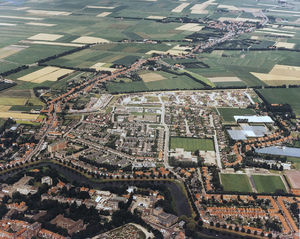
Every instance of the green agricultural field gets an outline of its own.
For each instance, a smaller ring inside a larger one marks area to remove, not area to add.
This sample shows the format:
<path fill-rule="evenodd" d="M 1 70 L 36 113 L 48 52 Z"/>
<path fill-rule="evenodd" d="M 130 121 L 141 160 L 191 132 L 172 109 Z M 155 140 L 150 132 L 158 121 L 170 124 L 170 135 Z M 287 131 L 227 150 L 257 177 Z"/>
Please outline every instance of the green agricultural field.
<path fill-rule="evenodd" d="M 25 125 L 40 126 L 41 124 L 42 123 L 27 121 L 17 120 L 16 123 Z"/>
<path fill-rule="evenodd" d="M 245 108 L 218 108 L 218 110 L 220 114 L 225 122 L 233 122 L 235 121 L 234 116 L 237 115 L 243 116 L 244 115 L 253 115 L 255 114 L 254 110 Z"/>
<path fill-rule="evenodd" d="M 28 106 L 18 105 L 14 105 L 8 110 L 11 111 L 16 111 L 29 112 L 33 109 L 42 109 L 42 106 Z"/>
<path fill-rule="evenodd" d="M 9 106 L 18 105 L 25 105 L 25 103 L 26 103 L 28 99 L 24 98 L 14 98 L 4 97 L 0 97 L 0 105 L 5 105 Z"/>
<path fill-rule="evenodd" d="M 0 91 L 2 91 L 11 87 L 15 85 L 13 84 L 0 82 Z M 2 95 L 2 92 L 1 93 Z"/>
<path fill-rule="evenodd" d="M 221 180 L 222 184 L 224 187 L 224 191 L 241 192 L 252 192 L 251 186 L 248 178 L 247 175 L 243 174 L 221 174 Z"/>
<path fill-rule="evenodd" d="M 69 50 L 74 49 L 74 47 L 57 46 L 39 45 L 31 45 L 29 48 L 25 49 L 5 58 L 7 61 L 14 62 L 22 64 L 31 64 L 37 62 L 38 60 L 46 58 Z"/>
<path fill-rule="evenodd" d="M 189 74 L 193 77 L 194 77 L 199 80 L 211 86 L 211 87 L 215 87 L 214 83 L 213 83 L 208 79 L 204 77 L 194 73 L 184 70 L 182 70 L 178 71 L 183 73 L 185 72 Z"/>
<path fill-rule="evenodd" d="M 31 98 L 27 101 L 26 105 L 31 106 L 31 105 L 34 106 L 43 106 L 46 104 L 44 103 L 37 98 Z"/>
<path fill-rule="evenodd" d="M 273 103 L 278 104 L 282 104 L 286 103 L 290 104 L 292 108 L 297 115 L 300 115 L 300 99 L 299 88 L 273 88 L 269 89 L 260 89 L 258 90 L 271 105 Z"/>
<path fill-rule="evenodd" d="M 170 148 L 175 150 L 177 148 L 182 148 L 187 151 L 195 152 L 196 150 L 213 151 L 214 151 L 214 144 L 212 139 L 205 139 L 187 138 L 182 138 L 172 137 L 170 141 Z"/>
<path fill-rule="evenodd" d="M 217 89 L 218 87 L 222 88 L 233 87 L 231 86 L 236 87 L 247 87 L 246 83 L 242 82 L 244 81 L 237 82 L 239 81 L 235 81 L 230 82 L 213 82 L 213 83 L 216 87 Z"/>
<path fill-rule="evenodd" d="M 182 76 L 178 76 L 174 74 L 162 71 L 156 71 L 155 73 L 162 76 L 167 79 L 149 82 L 140 81 L 124 83 L 111 83 L 107 84 L 107 88 L 110 93 L 118 93 L 131 92 L 148 91 L 171 90 L 188 89 L 186 90 L 197 89 L 203 89 L 205 86 L 200 83 L 195 81 L 189 77 L 184 75 Z M 153 71 L 142 71 L 138 73 L 141 74 L 151 73 Z"/>
<path fill-rule="evenodd" d="M 32 97 L 33 90 L 28 89 L 26 90 L 19 90 L 15 88 L 17 87 L 13 87 L 13 88 L 2 91 L 1 92 L 1 99 L 2 97 L 13 98 L 27 98 L 27 99 L 31 97 Z"/>
<path fill-rule="evenodd" d="M 119 93 L 132 92 L 147 91 L 148 89 L 148 88 L 143 81 L 137 81 L 137 82 L 119 83 L 111 83 L 107 84 L 107 88 L 110 94 L 111 93 Z"/>
<path fill-rule="evenodd" d="M 256 187 L 258 193 L 275 193 L 276 189 L 283 189 L 286 193 L 286 189 L 280 177 L 281 176 L 275 176 L 257 175 L 252 175 L 252 177 Z"/>

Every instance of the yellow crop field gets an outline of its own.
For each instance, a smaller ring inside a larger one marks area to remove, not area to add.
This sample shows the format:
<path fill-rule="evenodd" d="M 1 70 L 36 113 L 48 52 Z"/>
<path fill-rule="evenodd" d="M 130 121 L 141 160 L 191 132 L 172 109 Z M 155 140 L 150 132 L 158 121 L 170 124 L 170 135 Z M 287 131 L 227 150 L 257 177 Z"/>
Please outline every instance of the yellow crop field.
<path fill-rule="evenodd" d="M 42 23 L 28 22 L 30 23 L 25 23 L 26 25 L 39 26 L 43 26 L 50 27 L 58 25 L 56 24 L 52 24 Z"/>
<path fill-rule="evenodd" d="M 207 78 L 212 82 L 240 82 L 241 80 L 239 78 L 235 77 L 214 77 L 212 78 Z"/>
<path fill-rule="evenodd" d="M 10 46 L 6 46 L 8 47 L 5 47 L 1 49 L 0 50 L 0 59 L 2 59 L 9 56 L 14 54 L 24 49 L 25 49 L 25 48 Z"/>
<path fill-rule="evenodd" d="M 64 36 L 65 35 L 51 34 L 44 33 L 40 33 L 38 34 L 28 38 L 30 40 L 35 40 L 50 41 L 54 41 Z"/>
<path fill-rule="evenodd" d="M 269 73 L 269 74 L 274 75 L 288 76 L 293 77 L 299 77 L 300 79 L 300 67 L 284 65 L 280 65 L 276 64 L 273 68 Z"/>
<path fill-rule="evenodd" d="M 195 32 L 200 31 L 205 27 L 203 26 L 195 26 L 191 28 L 186 31 L 194 31 Z"/>
<path fill-rule="evenodd" d="M 26 75 L 20 78 L 18 78 L 18 80 L 27 81 L 32 81 L 39 78 L 43 76 L 51 73 L 52 72 L 59 70 L 61 68 L 55 67 L 45 67 L 45 68 L 38 70 L 32 73 Z"/>
<path fill-rule="evenodd" d="M 78 47 L 81 47 L 85 45 L 86 44 L 82 44 L 68 43 L 53 42 L 41 41 L 26 41 L 25 43 L 35 44 L 46 45 L 62 46 Z"/>
<path fill-rule="evenodd" d="M 187 49 L 192 49 L 192 47 L 188 47 L 177 45 L 171 49 L 176 50 L 182 50 L 183 51 Z"/>
<path fill-rule="evenodd" d="M 174 55 L 188 54 L 187 53 L 186 51 L 174 50 L 170 49 L 172 50 L 168 50 L 167 53 Z"/>
<path fill-rule="evenodd" d="M 295 43 L 280 42 L 278 42 L 274 44 L 276 45 L 275 46 L 279 48 L 280 47 L 288 48 L 289 49 L 293 49 L 295 45 Z"/>
<path fill-rule="evenodd" d="M 219 8 L 225 8 L 225 9 L 237 11 L 240 10 L 240 9 L 232 5 L 224 5 L 220 4 L 218 7 Z"/>
<path fill-rule="evenodd" d="M 181 4 L 172 10 L 172 12 L 176 12 L 179 13 L 191 3 L 183 3 Z"/>
<path fill-rule="evenodd" d="M 71 14 L 70 12 L 56 11 L 52 11 L 36 10 L 27 10 L 28 13 L 36 15 L 41 15 L 50 16 L 48 15 L 52 16 L 50 15 L 55 16 L 60 15 L 67 16 Z"/>
<path fill-rule="evenodd" d="M 276 86 L 286 84 L 286 85 L 293 84 L 299 84 L 300 80 L 300 67 L 284 65 L 277 65 L 279 64 L 275 65 L 271 71 L 267 74 L 252 72 L 250 73 L 252 74 L 261 80 L 270 85 L 274 85 Z"/>
<path fill-rule="evenodd" d="M 192 23 L 188 23 L 186 24 L 185 24 L 179 27 L 175 28 L 175 30 L 180 30 L 184 31 L 197 26 L 200 24 Z"/>
<path fill-rule="evenodd" d="M 109 41 L 105 39 L 101 38 L 87 36 L 84 36 L 80 37 L 72 41 L 72 42 L 77 43 L 83 43 L 88 44 L 100 42 L 103 43 L 109 43 Z"/>
<path fill-rule="evenodd" d="M 290 34 L 275 32 L 265 31 L 261 30 L 258 30 L 254 32 L 257 33 L 265 33 L 278 36 L 285 36 L 294 37 L 294 34 Z"/>
<path fill-rule="evenodd" d="M 90 8 L 99 9 L 113 9 L 116 7 L 111 7 L 97 6 L 92 6 L 88 5 L 90 6 L 86 6 L 86 8 Z"/>
<path fill-rule="evenodd" d="M 45 81 L 57 81 L 57 78 L 64 75 L 69 74 L 75 71 L 73 70 L 63 69 L 59 69 L 59 70 L 52 72 L 51 73 L 38 78 L 32 81 L 34 83 L 41 83 Z"/>
<path fill-rule="evenodd" d="M 149 82 L 162 80 L 167 79 L 162 76 L 158 74 L 154 73 L 147 73 L 145 74 L 141 74 L 140 76 L 144 82 Z"/>
<path fill-rule="evenodd" d="M 2 112 L 7 112 L 11 107 L 12 106 L 6 105 L 0 105 L 0 116 Z"/>
<path fill-rule="evenodd" d="M 194 6 L 190 8 L 192 14 L 208 14 L 208 10 L 204 10 L 211 4 L 215 4 L 214 5 L 218 3 L 212 3 L 216 0 L 209 0 L 201 4 L 195 4 Z"/>
<path fill-rule="evenodd" d="M 107 63 L 103 63 L 99 62 L 89 68 L 93 68 L 97 70 L 98 71 L 110 71 L 112 72 L 117 70 L 118 69 L 112 68 L 110 68 L 105 66 L 106 64 Z"/>
<path fill-rule="evenodd" d="M 97 15 L 97 17 L 105 17 L 109 15 L 110 14 L 112 13 L 110 12 L 104 12 L 102 13 Z"/>
<path fill-rule="evenodd" d="M 5 23 L 0 23 L 0 26 L 16 26 L 18 24 Z"/>
<path fill-rule="evenodd" d="M 14 19 L 18 19 L 31 20 L 35 21 L 36 20 L 44 20 L 44 18 L 40 18 L 26 17 L 12 16 L 10 16 L 0 15 L 0 18 Z"/>
<path fill-rule="evenodd" d="M 154 53 L 160 54 L 164 54 L 167 52 L 162 51 L 153 50 L 149 51 L 145 54 L 150 55 L 152 55 Z"/>
<path fill-rule="evenodd" d="M 161 20 L 167 17 L 163 16 L 149 16 L 146 18 L 151 19 L 156 19 Z"/>
<path fill-rule="evenodd" d="M 15 119 L 36 119 L 38 116 L 38 114 L 29 114 L 23 113 L 25 114 L 21 113 L 7 112 L 0 112 L 0 118 L 7 118 L 11 117 Z"/>

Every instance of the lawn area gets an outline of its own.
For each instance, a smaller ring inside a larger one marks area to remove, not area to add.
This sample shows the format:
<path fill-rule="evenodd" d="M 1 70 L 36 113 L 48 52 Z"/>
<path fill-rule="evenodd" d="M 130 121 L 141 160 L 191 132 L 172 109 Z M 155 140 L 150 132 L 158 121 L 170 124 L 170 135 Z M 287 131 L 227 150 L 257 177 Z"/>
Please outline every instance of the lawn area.
<path fill-rule="evenodd" d="M 224 187 L 224 191 L 228 191 L 245 192 L 252 192 L 251 186 L 248 178 L 247 175 L 243 174 L 221 174 L 221 180 L 222 184 Z"/>
<path fill-rule="evenodd" d="M 170 143 L 171 147 L 170 148 L 175 150 L 177 148 L 184 148 L 184 150 L 194 152 L 197 150 L 212 151 L 214 151 L 214 147 L 213 140 L 211 139 L 204 139 L 186 138 L 179 138 L 173 137 L 175 138 L 171 138 Z"/>
<path fill-rule="evenodd" d="M 298 170 L 300 170 L 300 158 L 292 157 L 287 157 L 287 161 L 289 161 L 293 162 L 293 166 Z"/>
<path fill-rule="evenodd" d="M 300 115 L 300 99 L 299 88 L 271 88 L 269 89 L 259 89 L 258 92 L 260 92 L 264 97 L 267 102 L 271 104 L 273 103 L 276 104 L 282 104 L 286 103 L 290 104 L 292 108 L 297 115 Z"/>
<path fill-rule="evenodd" d="M 254 115 L 255 113 L 252 109 L 242 108 L 218 108 L 218 110 L 224 121 L 229 122 L 233 122 L 235 121 L 234 117 L 235 115 L 238 116 L 250 115 Z"/>
<path fill-rule="evenodd" d="M 284 189 L 284 190 L 286 193 L 286 189 L 280 177 L 281 176 L 274 176 L 256 175 L 252 175 L 252 177 L 256 187 L 258 193 L 275 193 L 276 189 Z"/>

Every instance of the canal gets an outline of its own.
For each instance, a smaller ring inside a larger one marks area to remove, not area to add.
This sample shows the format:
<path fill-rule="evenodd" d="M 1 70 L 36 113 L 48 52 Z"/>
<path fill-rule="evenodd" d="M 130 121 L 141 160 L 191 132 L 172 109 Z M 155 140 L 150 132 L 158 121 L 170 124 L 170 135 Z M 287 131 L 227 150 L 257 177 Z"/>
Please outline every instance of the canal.
<path fill-rule="evenodd" d="M 101 189 L 108 186 L 112 187 L 125 186 L 123 185 L 134 186 L 142 183 L 146 181 L 134 180 L 136 181 L 111 181 L 99 183 L 92 182 L 83 176 L 79 173 L 65 166 L 60 165 L 53 163 L 39 163 L 41 164 L 29 165 L 28 164 L 27 168 L 20 168 L 12 170 L 8 173 L 4 173 L 0 175 L 0 178 L 5 180 L 10 176 L 20 171 L 30 168 L 41 166 L 49 166 L 54 168 L 61 172 L 63 175 L 71 181 L 83 182 L 95 188 Z M 180 187 L 176 184 L 172 182 L 168 181 L 152 181 L 150 180 L 145 182 L 150 182 L 154 184 L 163 184 L 169 188 L 175 200 L 177 212 L 178 216 L 185 215 L 188 217 L 191 217 L 191 213 L 189 205 L 185 197 L 182 193 Z M 230 238 L 235 239 L 254 239 L 257 237 L 252 237 L 246 234 L 244 236 L 238 235 L 234 233 L 221 232 L 214 229 L 209 229 L 204 226 L 199 232 L 205 237 L 210 238 L 215 238 L 226 239 Z"/>

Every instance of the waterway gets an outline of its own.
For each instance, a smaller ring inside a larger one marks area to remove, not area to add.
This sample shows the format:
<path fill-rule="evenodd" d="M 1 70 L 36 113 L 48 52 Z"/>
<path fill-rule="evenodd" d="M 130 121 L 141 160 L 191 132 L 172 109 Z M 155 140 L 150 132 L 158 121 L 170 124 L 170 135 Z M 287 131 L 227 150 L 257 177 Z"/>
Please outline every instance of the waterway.
<path fill-rule="evenodd" d="M 58 170 L 67 178 L 71 181 L 83 182 L 88 184 L 92 187 L 101 189 L 108 186 L 112 187 L 116 187 L 125 185 L 132 186 L 143 183 L 144 181 L 135 180 L 133 181 L 111 181 L 99 183 L 92 182 L 83 176 L 79 173 L 61 165 L 59 165 L 52 163 L 41 163 L 37 165 L 33 165 L 27 166 L 30 168 L 40 166 L 50 166 Z M 190 218 L 191 214 L 190 208 L 185 197 L 182 193 L 180 187 L 176 184 L 172 182 L 168 181 L 147 181 L 145 182 L 150 182 L 154 184 L 162 184 L 168 187 L 172 194 L 176 204 L 176 209 L 178 216 L 185 215 Z M 15 173 L 24 169 L 15 169 L 14 172 L 4 174 L 0 175 L 0 179 L 6 179 L 11 175 Z"/>
<path fill-rule="evenodd" d="M 133 186 L 144 182 L 146 181 L 141 181 L 137 180 L 133 181 L 111 181 L 99 183 L 92 182 L 83 176 L 79 173 L 72 170 L 64 166 L 53 163 L 39 163 L 41 164 L 29 165 L 28 164 L 28 168 L 31 168 L 39 166 L 50 166 L 57 169 L 59 171 L 67 178 L 72 181 L 74 180 L 78 182 L 84 182 L 88 184 L 94 188 L 98 188 L 100 189 L 109 186 L 113 187 L 126 185 Z M 156 184 L 163 184 L 168 187 L 169 187 L 174 198 L 176 203 L 176 208 L 178 216 L 185 215 L 189 218 L 191 215 L 190 208 L 187 201 L 185 197 L 182 193 L 180 187 L 176 184 L 172 182 L 168 181 L 147 181 Z M 209 238 L 215 238 L 226 239 L 230 238 L 239 239 L 250 239 L 255 238 L 246 234 L 242 236 L 225 232 L 220 232 L 216 230 L 203 227 L 200 231 L 201 234 Z M 0 179 L 6 179 L 17 172 L 27 169 L 23 167 L 24 168 L 14 169 L 8 173 L 4 173 L 0 175 Z"/>

